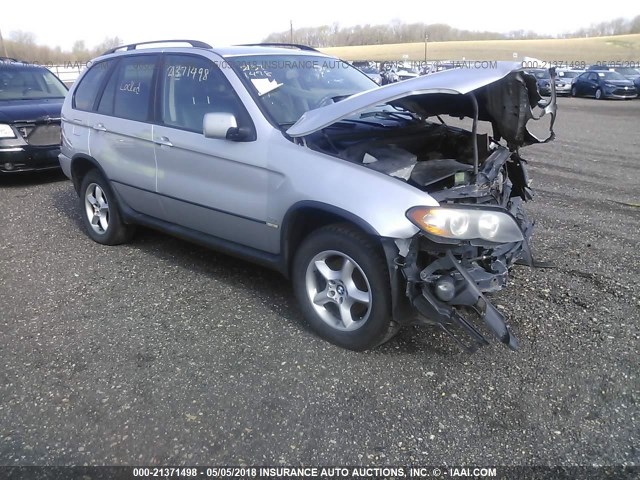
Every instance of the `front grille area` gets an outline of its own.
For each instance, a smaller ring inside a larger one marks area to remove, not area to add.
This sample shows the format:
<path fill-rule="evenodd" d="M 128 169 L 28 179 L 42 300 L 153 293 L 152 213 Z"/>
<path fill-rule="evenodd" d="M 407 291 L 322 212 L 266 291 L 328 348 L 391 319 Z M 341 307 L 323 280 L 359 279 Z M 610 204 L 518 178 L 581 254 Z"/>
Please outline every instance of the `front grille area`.
<path fill-rule="evenodd" d="M 43 124 L 39 125 L 35 124 L 28 124 L 17 126 L 18 130 L 28 144 L 34 146 L 41 146 L 60 145 L 60 136 L 61 128 L 59 123 L 52 123 L 50 124 Z"/>
<path fill-rule="evenodd" d="M 619 88 L 613 91 L 614 95 L 625 96 L 632 96 L 636 94 L 637 93 L 634 89 L 628 88 L 630 89 L 626 90 L 623 88 Z"/>

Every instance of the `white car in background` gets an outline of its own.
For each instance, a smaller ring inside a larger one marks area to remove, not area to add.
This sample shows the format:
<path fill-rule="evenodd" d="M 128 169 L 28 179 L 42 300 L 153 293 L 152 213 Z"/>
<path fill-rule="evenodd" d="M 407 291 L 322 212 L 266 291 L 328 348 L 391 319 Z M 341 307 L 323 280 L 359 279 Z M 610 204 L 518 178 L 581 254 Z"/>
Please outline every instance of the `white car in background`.
<path fill-rule="evenodd" d="M 411 79 L 420 76 L 419 71 L 415 68 L 408 66 L 399 66 L 397 70 L 397 74 L 400 81 Z"/>
<path fill-rule="evenodd" d="M 571 88 L 575 79 L 582 73 L 584 73 L 584 70 L 568 69 L 557 69 L 556 71 L 555 86 L 557 95 L 567 95 L 567 96 L 571 94 Z"/>

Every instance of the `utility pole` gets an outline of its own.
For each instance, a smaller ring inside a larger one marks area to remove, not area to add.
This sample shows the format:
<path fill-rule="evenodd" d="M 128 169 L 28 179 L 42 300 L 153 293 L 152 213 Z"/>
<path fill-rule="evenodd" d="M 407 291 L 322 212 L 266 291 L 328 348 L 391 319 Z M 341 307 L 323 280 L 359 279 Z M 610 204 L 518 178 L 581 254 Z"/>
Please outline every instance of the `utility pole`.
<path fill-rule="evenodd" d="M 290 43 L 293 43 L 293 24 L 291 19 L 290 22 Z"/>
<path fill-rule="evenodd" d="M 1 29 L 0 32 L 0 42 L 2 45 L 3 50 L 4 54 L 4 56 L 8 58 L 8 54 L 6 46 L 4 42 L 4 40 L 2 36 Z"/>
<path fill-rule="evenodd" d="M 428 51 L 428 35 L 429 34 L 425 33 L 425 37 L 424 46 L 425 46 L 424 55 L 425 69 L 426 67 Z"/>

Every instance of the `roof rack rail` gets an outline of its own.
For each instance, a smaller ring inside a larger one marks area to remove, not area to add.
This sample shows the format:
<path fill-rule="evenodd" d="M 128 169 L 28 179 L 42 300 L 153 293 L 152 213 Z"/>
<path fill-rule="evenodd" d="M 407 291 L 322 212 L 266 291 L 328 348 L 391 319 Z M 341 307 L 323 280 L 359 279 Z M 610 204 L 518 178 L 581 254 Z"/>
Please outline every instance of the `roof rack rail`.
<path fill-rule="evenodd" d="M 0 61 L 18 62 L 21 62 L 18 59 L 11 57 L 0 56 Z"/>
<path fill-rule="evenodd" d="M 187 40 L 183 39 L 179 40 L 172 39 L 170 40 L 161 40 L 142 42 L 131 44 L 119 46 L 106 51 L 103 55 L 114 53 L 117 51 L 125 49 L 128 51 L 137 49 L 138 46 L 145 45 L 167 43 L 186 43 L 190 44 L 193 48 L 200 48 L 211 49 L 212 46 L 204 42 L 199 41 L 195 40 Z"/>
<path fill-rule="evenodd" d="M 296 48 L 300 50 L 306 51 L 310 51 L 319 52 L 316 48 L 301 44 L 289 43 L 267 42 L 259 43 L 241 44 L 236 46 L 266 46 L 275 47 L 292 48 Z"/>

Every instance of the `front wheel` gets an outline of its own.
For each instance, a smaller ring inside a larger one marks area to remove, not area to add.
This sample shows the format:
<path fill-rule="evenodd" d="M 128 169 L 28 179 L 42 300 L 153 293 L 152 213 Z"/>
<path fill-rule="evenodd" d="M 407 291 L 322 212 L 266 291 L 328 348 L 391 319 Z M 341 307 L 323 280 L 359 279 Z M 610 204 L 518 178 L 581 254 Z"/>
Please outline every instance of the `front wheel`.
<path fill-rule="evenodd" d="M 572 86 L 571 91 L 571 96 L 573 97 L 577 97 L 577 88 L 574 86 Z"/>
<path fill-rule="evenodd" d="M 595 98 L 599 100 L 603 98 L 602 91 L 599 87 L 595 92 Z"/>
<path fill-rule="evenodd" d="M 392 337 L 397 331 L 397 326 L 391 319 L 391 300 L 389 276 L 384 256 L 372 239 L 360 231 L 348 225 L 330 225 L 315 232 L 305 239 L 295 255 L 292 274 L 295 293 L 304 315 L 312 329 L 323 338 L 339 346 L 353 350 L 363 350 L 377 346 Z"/>
<path fill-rule="evenodd" d="M 82 219 L 88 234 L 94 241 L 107 245 L 115 245 L 127 242 L 133 234 L 133 227 L 125 224 L 121 218 L 115 198 L 108 183 L 98 171 L 92 170 L 86 174 L 82 180 L 80 190 L 80 203 Z"/>

